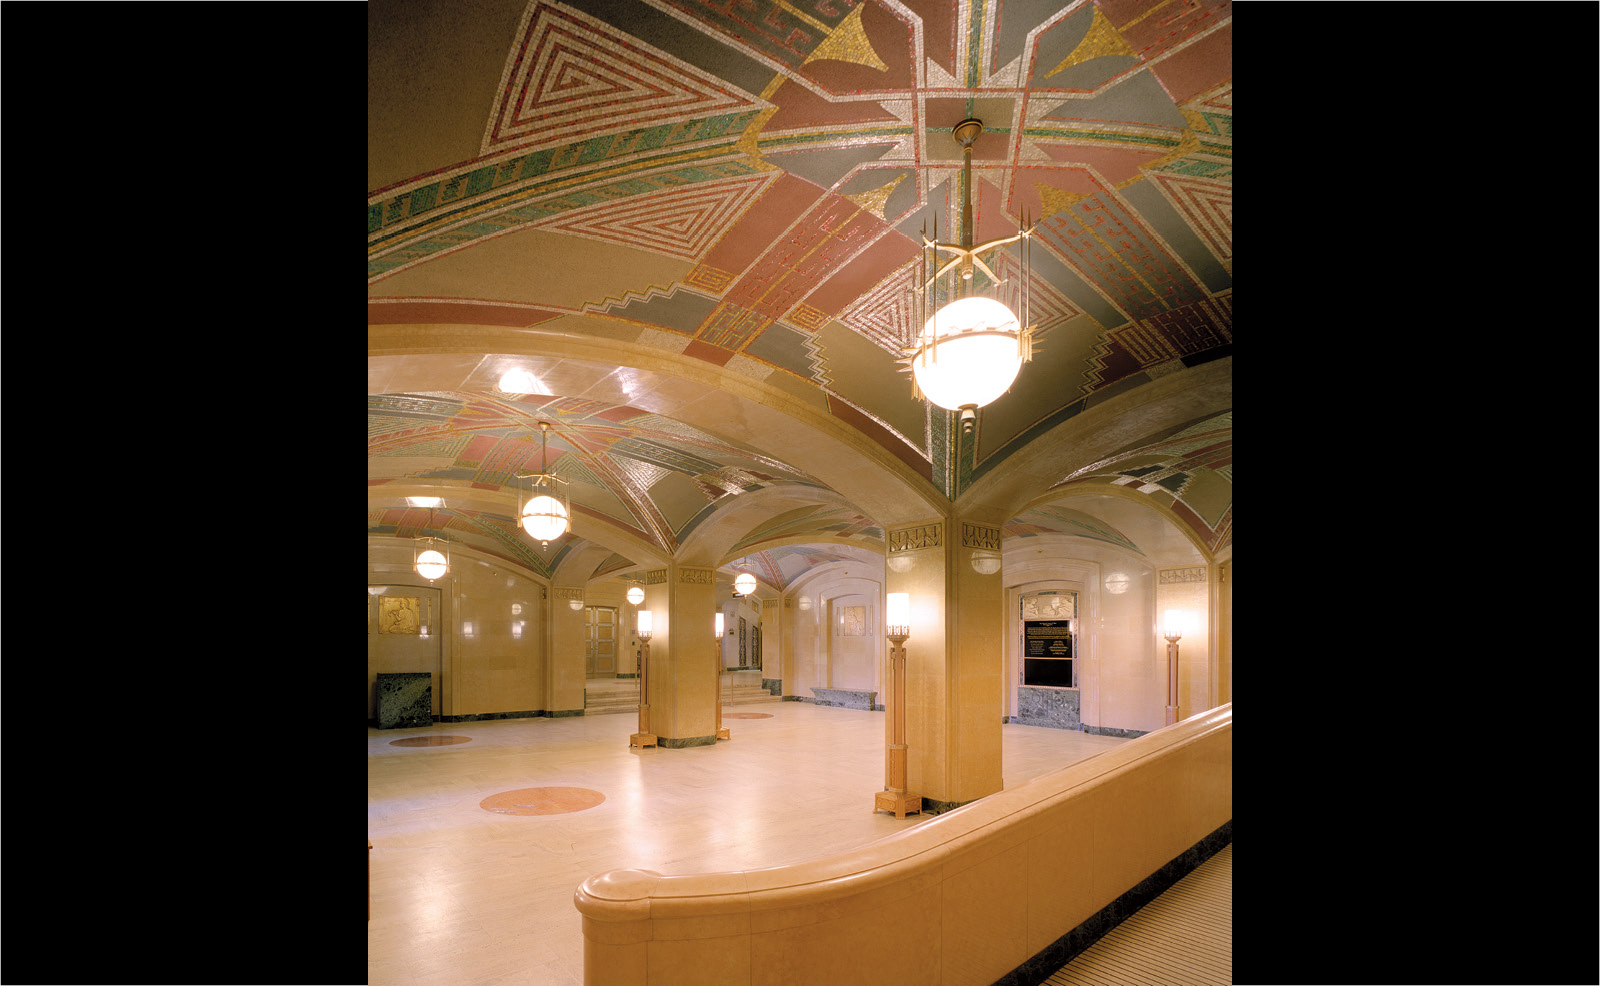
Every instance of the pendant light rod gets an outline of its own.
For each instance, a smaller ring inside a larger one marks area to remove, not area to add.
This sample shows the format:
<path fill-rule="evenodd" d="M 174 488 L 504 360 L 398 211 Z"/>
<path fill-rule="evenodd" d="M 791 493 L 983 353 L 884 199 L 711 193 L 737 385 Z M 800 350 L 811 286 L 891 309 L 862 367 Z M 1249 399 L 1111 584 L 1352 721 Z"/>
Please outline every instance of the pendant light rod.
<path fill-rule="evenodd" d="M 939 250 L 951 255 L 951 259 L 921 283 L 923 290 L 930 288 L 937 279 L 958 267 L 961 280 L 970 282 L 974 267 L 980 268 L 996 285 L 1006 283 L 981 259 L 981 255 L 995 248 L 1029 238 L 1033 230 L 1031 225 L 1023 225 L 1015 235 L 997 239 L 973 246 L 972 169 L 972 145 L 983 130 L 981 120 L 968 118 L 955 126 L 953 133 L 963 149 L 963 165 L 961 179 L 962 193 L 961 242 L 956 244 L 937 242 L 937 230 L 935 226 L 935 240 L 924 239 L 924 248 L 933 251 L 936 257 Z"/>
<path fill-rule="evenodd" d="M 548 548 L 549 541 L 562 535 L 568 529 L 570 514 L 570 501 L 555 486 L 566 481 L 548 474 L 548 422 L 541 420 L 539 426 L 541 433 L 541 471 L 517 476 L 520 479 L 530 479 L 528 498 L 521 508 L 519 523 L 534 538 L 541 541 L 544 548 Z"/>
<path fill-rule="evenodd" d="M 973 146 L 983 131 L 982 121 L 971 117 L 953 127 L 952 136 L 962 146 L 960 243 L 939 242 L 936 211 L 934 215 L 934 239 L 928 239 L 925 226 L 911 313 L 920 330 L 902 361 L 913 373 L 913 396 L 958 413 L 961 433 L 971 433 L 975 429 L 977 409 L 994 401 L 1009 389 L 1022 363 L 1031 360 L 1034 346 L 1026 301 L 1029 292 L 1032 226 L 1023 220 L 1016 234 L 974 245 L 975 216 L 972 165 Z M 1009 279 L 1000 277 L 982 257 L 990 251 L 1022 240 L 1019 259 L 1022 284 L 1012 289 L 1013 301 L 1024 309 L 1020 315 L 997 298 L 978 293 L 972 281 L 974 269 L 983 270 L 998 296 Z M 945 305 L 928 318 L 928 295 L 936 294 L 940 281 L 948 275 Z M 949 258 L 940 262 L 941 252 Z"/>

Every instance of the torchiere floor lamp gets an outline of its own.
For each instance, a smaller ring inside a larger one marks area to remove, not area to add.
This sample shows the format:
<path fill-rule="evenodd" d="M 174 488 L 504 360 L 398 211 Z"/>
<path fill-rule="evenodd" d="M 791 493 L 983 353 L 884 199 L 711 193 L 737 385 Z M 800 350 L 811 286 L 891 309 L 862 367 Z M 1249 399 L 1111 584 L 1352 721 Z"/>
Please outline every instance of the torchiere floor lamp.
<path fill-rule="evenodd" d="M 906 655 L 904 644 L 909 636 L 909 593 L 888 593 L 886 603 L 886 635 L 891 643 L 889 685 L 886 708 L 890 726 L 890 733 L 886 761 L 886 789 L 876 795 L 874 812 L 885 810 L 892 812 L 898 820 L 909 814 L 922 812 L 922 797 L 907 792 L 907 761 L 905 693 Z"/>
<path fill-rule="evenodd" d="M 640 685 L 640 698 L 638 731 L 630 737 L 630 747 L 658 747 L 658 737 L 651 732 L 648 699 L 649 642 L 653 632 L 651 610 L 640 610 L 637 615 L 637 635 L 643 644 L 639 677 Z"/>
<path fill-rule="evenodd" d="M 721 682 L 723 677 L 725 661 L 723 655 L 724 615 L 719 611 L 715 616 L 715 625 L 716 645 L 715 654 L 717 678 L 716 715 L 716 730 L 715 735 L 717 739 L 732 739 L 727 727 L 723 726 L 722 716 Z"/>
<path fill-rule="evenodd" d="M 1170 726 L 1178 721 L 1178 681 L 1179 643 L 1184 627 L 1183 614 L 1181 610 L 1172 609 L 1165 612 L 1165 629 L 1164 636 L 1168 643 L 1168 700 L 1165 712 L 1165 723 Z"/>

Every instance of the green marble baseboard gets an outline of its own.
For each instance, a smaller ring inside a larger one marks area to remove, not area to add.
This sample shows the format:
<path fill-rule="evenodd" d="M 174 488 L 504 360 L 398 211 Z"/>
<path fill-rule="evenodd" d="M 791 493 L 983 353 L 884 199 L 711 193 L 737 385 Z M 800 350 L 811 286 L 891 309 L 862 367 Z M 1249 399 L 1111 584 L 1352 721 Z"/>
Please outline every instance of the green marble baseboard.
<path fill-rule="evenodd" d="M 657 743 L 659 747 L 669 749 L 677 749 L 704 746 L 711 746 L 716 744 L 717 739 L 715 735 L 675 738 L 658 736 Z"/>

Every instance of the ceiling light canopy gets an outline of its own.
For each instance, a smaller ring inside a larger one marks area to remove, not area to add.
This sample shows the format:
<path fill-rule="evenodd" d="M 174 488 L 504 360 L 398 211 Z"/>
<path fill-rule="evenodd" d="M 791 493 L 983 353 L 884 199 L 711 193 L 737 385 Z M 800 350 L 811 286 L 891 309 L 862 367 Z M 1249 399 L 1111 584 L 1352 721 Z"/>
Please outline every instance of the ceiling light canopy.
<path fill-rule="evenodd" d="M 952 133 L 963 149 L 961 236 L 960 244 L 938 242 L 936 220 L 933 241 L 924 234 L 912 304 L 912 325 L 923 325 L 905 360 L 913 374 L 913 393 L 941 407 L 959 412 L 962 432 L 973 431 L 977 408 L 990 404 L 1008 390 L 1024 363 L 1032 358 L 1034 328 L 1029 321 L 1030 241 L 1032 226 L 1024 223 L 1015 235 L 972 246 L 972 144 L 983 130 L 981 121 L 969 118 L 956 126 Z M 1007 293 L 1018 310 L 997 298 L 978 293 L 973 281 L 975 270 L 985 273 L 995 295 L 1008 283 L 983 260 L 983 255 L 999 247 L 1021 240 L 1019 281 Z M 942 295 L 948 303 L 929 316 L 929 301 Z M 949 257 L 941 263 L 940 252 Z"/>
<path fill-rule="evenodd" d="M 501 392 L 513 394 L 528 394 L 539 393 L 541 389 L 539 383 L 532 373 L 524 369 L 512 369 L 503 374 L 498 381 L 498 388 Z"/>

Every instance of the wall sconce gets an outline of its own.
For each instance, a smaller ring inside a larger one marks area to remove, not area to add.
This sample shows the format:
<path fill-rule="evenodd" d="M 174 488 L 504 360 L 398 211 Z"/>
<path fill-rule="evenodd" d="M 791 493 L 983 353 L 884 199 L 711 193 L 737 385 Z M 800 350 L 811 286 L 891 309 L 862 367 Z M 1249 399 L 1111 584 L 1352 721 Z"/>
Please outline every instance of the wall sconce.
<path fill-rule="evenodd" d="M 637 615 L 636 635 L 642 643 L 641 660 L 639 671 L 640 689 L 639 722 L 638 731 L 630 736 L 629 747 L 658 746 L 658 737 L 650 731 L 648 693 L 649 642 L 653 634 L 653 613 L 648 610 L 640 610 Z"/>
<path fill-rule="evenodd" d="M 906 655 L 904 645 L 910 634 L 910 616 L 909 593 L 886 594 L 885 615 L 886 635 L 891 642 L 890 663 L 886 709 L 891 728 L 886 757 L 886 789 L 876 794 L 874 812 L 887 809 L 899 820 L 912 813 L 922 813 L 922 798 L 907 791 L 907 754 L 905 716 L 905 693 Z"/>

